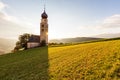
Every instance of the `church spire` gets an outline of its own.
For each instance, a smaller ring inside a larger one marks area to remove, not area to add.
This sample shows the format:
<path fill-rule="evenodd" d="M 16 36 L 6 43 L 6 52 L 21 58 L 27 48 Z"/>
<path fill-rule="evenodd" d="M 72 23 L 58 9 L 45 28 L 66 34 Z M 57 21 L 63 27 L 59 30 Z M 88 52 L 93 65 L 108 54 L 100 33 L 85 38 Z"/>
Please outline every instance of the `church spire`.
<path fill-rule="evenodd" d="M 47 15 L 45 10 L 46 8 L 45 3 L 44 6 L 44 11 L 41 15 L 41 16 L 43 19 L 48 17 L 48 15 Z"/>
<path fill-rule="evenodd" d="M 45 13 L 46 6 L 44 3 L 44 11 Z"/>

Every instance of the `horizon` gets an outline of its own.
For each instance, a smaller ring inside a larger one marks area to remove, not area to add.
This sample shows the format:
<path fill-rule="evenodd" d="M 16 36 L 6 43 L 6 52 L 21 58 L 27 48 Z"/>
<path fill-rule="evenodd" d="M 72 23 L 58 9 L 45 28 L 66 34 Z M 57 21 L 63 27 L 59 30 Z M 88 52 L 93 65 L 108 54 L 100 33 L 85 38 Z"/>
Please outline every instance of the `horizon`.
<path fill-rule="evenodd" d="M 119 3 L 120 1 L 116 1 L 116 2 L 112 0 L 111 1 L 107 0 L 100 0 L 102 1 L 96 0 L 90 0 L 92 1 L 86 0 L 85 1 L 81 0 L 69 1 L 70 0 L 62 1 L 64 0 L 59 1 L 53 0 L 54 1 L 42 0 L 34 0 L 36 1 L 28 0 L 30 1 L 24 0 L 19 1 L 11 0 L 12 1 L 6 0 L 0 0 L 0 38 L 18 39 L 18 36 L 23 34 L 24 33 L 28 33 L 38 35 L 40 35 L 40 25 L 41 15 L 44 9 L 44 4 L 46 4 L 46 13 L 48 14 L 49 34 L 49 40 L 54 39 L 70 38 L 81 37 L 91 37 L 96 35 L 105 34 L 115 34 L 120 33 L 120 7 Z"/>

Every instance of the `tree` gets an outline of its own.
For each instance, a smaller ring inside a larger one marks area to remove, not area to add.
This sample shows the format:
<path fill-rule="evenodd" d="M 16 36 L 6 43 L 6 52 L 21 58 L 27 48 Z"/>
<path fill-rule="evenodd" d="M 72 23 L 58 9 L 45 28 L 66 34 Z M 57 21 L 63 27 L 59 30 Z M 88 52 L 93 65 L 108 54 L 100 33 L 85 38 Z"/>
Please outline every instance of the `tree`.
<path fill-rule="evenodd" d="M 27 43 L 29 39 L 31 36 L 30 34 L 26 33 L 24 34 L 19 36 L 19 40 L 22 48 L 27 49 Z"/>
<path fill-rule="evenodd" d="M 29 39 L 31 36 L 30 34 L 26 33 L 24 34 L 19 36 L 19 41 L 16 42 L 16 47 L 15 45 L 14 51 L 17 51 L 23 48 L 24 49 L 26 50 L 27 48 L 27 43 Z"/>

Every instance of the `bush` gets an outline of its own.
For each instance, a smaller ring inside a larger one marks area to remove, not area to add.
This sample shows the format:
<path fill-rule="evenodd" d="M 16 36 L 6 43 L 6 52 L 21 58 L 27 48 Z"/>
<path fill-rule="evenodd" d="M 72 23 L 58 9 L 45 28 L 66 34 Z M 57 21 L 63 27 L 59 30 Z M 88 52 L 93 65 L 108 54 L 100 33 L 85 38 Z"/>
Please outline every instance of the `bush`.
<path fill-rule="evenodd" d="M 42 40 L 40 44 L 42 45 L 40 46 L 46 46 L 46 41 L 44 40 Z"/>

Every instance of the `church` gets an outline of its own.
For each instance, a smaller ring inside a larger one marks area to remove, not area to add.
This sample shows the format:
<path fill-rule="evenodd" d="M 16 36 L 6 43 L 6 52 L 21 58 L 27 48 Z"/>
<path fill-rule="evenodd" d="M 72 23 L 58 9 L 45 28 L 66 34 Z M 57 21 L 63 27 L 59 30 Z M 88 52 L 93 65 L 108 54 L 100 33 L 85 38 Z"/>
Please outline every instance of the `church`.
<path fill-rule="evenodd" d="M 41 15 L 40 29 L 40 35 L 31 35 L 31 36 L 28 41 L 27 44 L 27 48 L 30 49 L 28 48 L 33 48 L 37 47 L 42 46 L 42 42 L 43 43 L 46 45 L 48 45 L 48 18 L 47 20 L 48 16 L 45 11 L 45 8 L 44 11 Z"/>

